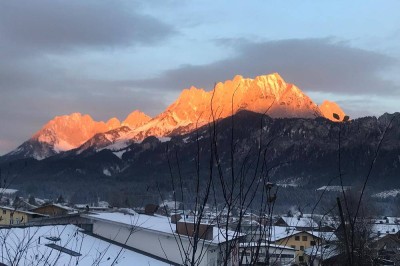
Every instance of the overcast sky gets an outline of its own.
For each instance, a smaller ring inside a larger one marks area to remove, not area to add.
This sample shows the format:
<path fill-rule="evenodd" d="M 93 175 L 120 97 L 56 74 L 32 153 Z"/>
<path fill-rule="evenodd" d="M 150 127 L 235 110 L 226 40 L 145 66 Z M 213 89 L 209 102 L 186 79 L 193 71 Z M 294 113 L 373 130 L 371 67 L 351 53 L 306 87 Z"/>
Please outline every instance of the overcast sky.
<path fill-rule="evenodd" d="M 400 1 L 300 1 L 296 0 L 200 1 L 164 0 L 122 1 L 74 0 L 0 1 L 0 155 L 12 150 L 30 137 L 54 116 L 77 112 L 86 113 L 98 120 L 107 120 L 112 117 L 123 119 L 136 108 L 154 117 L 175 100 L 182 89 L 192 85 L 210 90 L 215 82 L 230 79 L 237 74 L 247 77 L 278 72 L 288 82 L 295 84 L 319 104 L 325 99 L 337 101 L 347 113 L 354 117 L 400 111 L 400 15 Z"/>

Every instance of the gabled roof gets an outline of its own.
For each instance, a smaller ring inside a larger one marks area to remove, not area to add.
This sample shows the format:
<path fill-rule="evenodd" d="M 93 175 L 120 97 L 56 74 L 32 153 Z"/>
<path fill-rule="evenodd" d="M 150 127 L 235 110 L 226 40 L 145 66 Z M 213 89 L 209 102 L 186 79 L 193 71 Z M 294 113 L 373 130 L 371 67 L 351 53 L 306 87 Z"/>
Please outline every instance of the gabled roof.
<path fill-rule="evenodd" d="M 70 207 L 59 204 L 53 203 L 49 203 L 51 204 L 45 204 L 47 205 L 40 206 L 31 210 L 32 211 L 36 211 L 34 210 L 45 208 L 51 206 L 62 209 L 69 212 L 75 211 L 75 209 L 71 208 Z"/>
<path fill-rule="evenodd" d="M 157 215 L 152 216 L 148 215 L 135 213 L 136 214 L 127 214 L 116 212 L 103 212 L 105 213 L 89 214 L 82 215 L 83 217 L 96 220 L 117 224 L 130 227 L 136 227 L 141 230 L 144 230 L 156 232 L 164 234 L 175 235 L 175 229 L 176 225 L 172 223 L 169 217 Z M 230 230 L 226 231 L 226 230 L 222 228 L 218 228 L 213 226 L 213 239 L 208 242 L 215 244 L 223 243 L 224 242 L 229 241 L 241 235 Z M 228 239 L 225 239 L 225 234 L 228 233 Z"/>
<path fill-rule="evenodd" d="M 327 240 L 326 238 L 331 239 L 329 238 L 336 239 L 336 237 L 333 233 L 329 232 L 306 231 L 302 230 L 297 230 L 294 228 L 279 226 L 272 226 L 271 229 L 271 233 L 270 240 L 274 242 L 285 238 L 294 236 L 301 233 L 305 233 L 314 237 Z"/>
<path fill-rule="evenodd" d="M 385 224 L 372 224 L 372 231 L 373 235 L 380 237 L 381 237 L 388 234 L 392 235 L 397 234 L 400 232 L 400 224 L 389 224 L 383 223 Z"/>
<path fill-rule="evenodd" d="M 24 213 L 30 215 L 35 215 L 44 216 L 48 216 L 46 215 L 40 214 L 35 212 L 22 210 L 17 209 L 5 206 L 0 206 L 0 209 L 3 209 L 16 212 Z"/>
<path fill-rule="evenodd" d="M 290 227 L 304 227 L 317 228 L 318 226 L 318 225 L 312 218 L 306 217 L 293 217 L 281 216 L 283 217 L 279 217 Z"/>

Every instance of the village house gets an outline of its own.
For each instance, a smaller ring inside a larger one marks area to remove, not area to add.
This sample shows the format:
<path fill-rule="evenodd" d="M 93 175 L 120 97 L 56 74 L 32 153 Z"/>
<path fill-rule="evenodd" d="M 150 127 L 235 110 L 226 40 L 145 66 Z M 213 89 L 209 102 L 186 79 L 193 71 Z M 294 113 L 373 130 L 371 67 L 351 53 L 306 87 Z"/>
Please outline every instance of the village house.
<path fill-rule="evenodd" d="M 282 216 L 277 219 L 274 224 L 276 226 L 286 227 L 295 228 L 296 230 L 303 231 L 307 231 L 318 230 L 318 224 L 310 217 L 295 216 L 291 217 L 286 216 Z"/>
<path fill-rule="evenodd" d="M 296 230 L 294 228 L 286 227 L 273 226 L 271 229 L 271 234 L 272 235 L 268 236 L 268 240 L 276 244 L 290 247 L 296 250 L 296 263 L 301 263 L 305 262 L 304 254 L 304 250 L 309 247 L 317 247 L 321 245 L 325 242 L 336 240 L 336 236 L 331 232 L 302 231 Z"/>
<path fill-rule="evenodd" d="M 169 262 L 172 264 L 181 264 L 191 257 L 193 249 L 192 242 L 193 222 L 188 222 L 184 220 L 172 223 L 170 218 L 164 216 L 139 214 L 132 211 L 132 213 L 121 213 L 113 212 L 93 214 L 82 214 L 82 216 L 88 219 L 93 225 L 92 234 L 126 245 L 141 252 Z M 210 224 L 200 224 L 199 235 L 200 239 L 199 244 L 201 247 L 196 253 L 195 259 L 198 260 L 198 265 L 205 265 L 213 266 L 220 265 L 225 258 L 229 261 L 228 265 L 238 263 L 239 246 L 235 247 L 226 255 L 222 244 L 228 241 L 232 241 L 238 237 L 235 232 L 218 228 Z"/>
<path fill-rule="evenodd" d="M 25 224 L 35 219 L 44 218 L 48 216 L 41 214 L 29 211 L 18 210 L 13 208 L 2 206 L 0 206 L 0 225 L 14 225 Z"/>
<path fill-rule="evenodd" d="M 398 233 L 390 234 L 382 234 L 374 238 L 370 248 L 372 248 L 374 253 L 374 257 L 378 260 L 381 260 L 390 261 L 394 263 L 393 265 L 400 265 L 400 232 L 396 232 Z"/>
<path fill-rule="evenodd" d="M 64 216 L 74 212 L 76 211 L 72 208 L 58 204 L 50 203 L 52 204 L 49 204 L 32 209 L 29 211 L 46 215 L 53 217 L 58 216 Z"/>

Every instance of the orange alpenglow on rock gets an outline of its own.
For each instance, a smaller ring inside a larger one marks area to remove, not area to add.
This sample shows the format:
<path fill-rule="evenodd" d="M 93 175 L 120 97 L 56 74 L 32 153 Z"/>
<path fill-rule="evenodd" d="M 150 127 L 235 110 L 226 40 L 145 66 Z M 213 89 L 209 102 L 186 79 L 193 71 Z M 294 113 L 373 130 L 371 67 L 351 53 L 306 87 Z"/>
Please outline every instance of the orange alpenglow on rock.
<path fill-rule="evenodd" d="M 324 117 L 331 120 L 332 121 L 337 122 L 342 121 L 344 120 L 346 115 L 339 105 L 337 103 L 326 100 L 319 106 L 319 108 Z M 336 119 L 334 114 L 337 114 L 338 118 L 337 116 Z"/>
<path fill-rule="evenodd" d="M 270 116 L 276 118 L 296 117 L 303 118 L 313 118 L 323 116 L 317 105 L 295 85 L 286 83 L 279 74 L 275 73 L 274 74 L 259 76 L 253 79 L 249 78 L 244 78 L 238 75 L 232 80 L 217 83 L 213 91 L 207 91 L 192 86 L 190 89 L 184 89 L 176 101 L 172 104 L 163 112 L 147 123 L 137 128 L 127 137 L 137 140 L 141 140 L 150 135 L 160 137 L 172 134 L 180 134 L 192 131 L 194 129 L 210 122 L 214 119 L 221 119 L 232 115 L 241 110 L 246 110 L 261 113 L 265 113 Z"/>
<path fill-rule="evenodd" d="M 106 122 L 96 122 L 88 115 L 83 115 L 79 113 L 74 113 L 70 115 L 59 116 L 50 121 L 38 132 L 34 135 L 32 139 L 49 145 L 56 153 L 76 148 L 99 133 L 105 133 L 122 127 L 125 129 L 104 137 L 113 143 L 122 142 L 140 141 L 148 136 L 165 137 L 189 132 L 212 121 L 231 116 L 241 110 L 246 110 L 265 114 L 274 118 L 306 118 L 325 117 L 333 121 L 342 121 L 346 118 L 343 110 L 335 103 L 327 101 L 318 106 L 305 94 L 293 84 L 286 83 L 278 73 L 267 75 L 258 76 L 253 79 L 237 75 L 231 80 L 217 83 L 213 90 L 207 91 L 192 86 L 188 89 L 184 89 L 176 101 L 154 119 L 137 110 L 129 114 L 124 121 L 120 122 L 117 118 L 112 118 Z M 36 157 L 43 158 L 48 155 L 41 155 Z M 340 118 L 335 120 L 334 114 Z"/>
<path fill-rule="evenodd" d="M 146 123 L 151 120 L 151 117 L 142 112 L 138 110 L 135 110 L 127 116 L 125 120 L 123 121 L 121 125 L 123 126 L 127 126 L 133 129 Z"/>
<path fill-rule="evenodd" d="M 109 130 L 111 130 L 117 128 L 121 126 L 121 122 L 116 118 L 114 117 L 110 119 L 106 122 L 106 124 Z"/>
<path fill-rule="evenodd" d="M 119 120 L 115 118 L 111 119 L 106 123 L 102 121 L 98 122 L 93 120 L 91 116 L 78 113 L 74 113 L 70 115 L 58 116 L 51 120 L 40 130 L 32 138 L 52 145 L 56 151 L 66 151 L 78 147 L 84 142 L 98 133 L 105 132 L 120 126 Z"/>

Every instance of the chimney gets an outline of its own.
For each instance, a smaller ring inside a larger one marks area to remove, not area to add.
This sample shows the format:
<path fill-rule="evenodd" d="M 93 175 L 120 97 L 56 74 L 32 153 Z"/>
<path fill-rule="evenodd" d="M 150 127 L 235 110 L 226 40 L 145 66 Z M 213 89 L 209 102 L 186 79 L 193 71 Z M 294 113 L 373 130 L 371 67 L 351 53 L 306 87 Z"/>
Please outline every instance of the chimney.
<path fill-rule="evenodd" d="M 179 214 L 175 214 L 171 215 L 171 223 L 175 224 L 183 217 Z"/>
<path fill-rule="evenodd" d="M 154 215 L 154 213 L 158 210 L 159 206 L 154 204 L 147 204 L 145 207 L 145 214 L 148 215 Z"/>
<path fill-rule="evenodd" d="M 176 224 L 176 232 L 181 235 L 184 235 L 193 237 L 195 233 L 195 229 L 196 223 L 192 223 L 181 221 L 183 222 L 178 221 Z M 208 240 L 212 240 L 213 238 L 213 228 L 211 225 L 207 224 L 201 224 L 200 222 L 198 229 L 198 237 L 201 239 Z"/>

